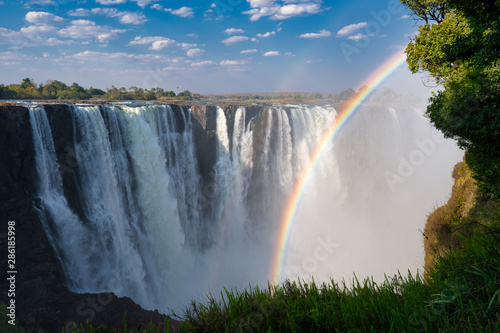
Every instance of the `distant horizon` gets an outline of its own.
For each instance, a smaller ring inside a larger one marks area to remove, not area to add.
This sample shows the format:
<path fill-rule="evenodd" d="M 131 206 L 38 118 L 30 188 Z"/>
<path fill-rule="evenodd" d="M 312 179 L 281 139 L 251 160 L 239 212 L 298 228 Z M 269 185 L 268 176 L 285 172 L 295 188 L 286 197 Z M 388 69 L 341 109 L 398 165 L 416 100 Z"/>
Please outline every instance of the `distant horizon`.
<path fill-rule="evenodd" d="M 224 96 L 243 96 L 256 95 L 260 96 L 289 95 L 299 94 L 300 95 L 315 94 L 319 93 L 324 95 L 339 94 L 345 91 L 352 90 L 355 92 L 359 92 L 363 87 L 356 88 L 348 87 L 340 91 L 264 91 L 242 92 L 224 92 L 206 93 L 202 93 L 188 89 L 181 90 L 183 91 L 187 90 L 194 94 L 198 94 L 204 96 L 215 96 L 219 95 Z M 53 79 L 42 82 L 38 82 L 34 81 L 37 87 L 41 84 L 45 86 L 51 82 L 58 81 L 63 83 L 69 86 L 75 83 L 81 86 L 78 82 L 72 82 L 70 83 L 55 79 Z M 417 96 L 419 94 L 414 94 L 410 91 L 405 93 L 399 93 L 390 87 L 388 86 L 382 85 L 379 87 L 374 88 L 374 91 L 385 89 L 389 89 L 400 95 L 409 94 Z M 160 88 L 166 91 L 174 91 L 176 94 L 182 91 L 179 89 L 165 89 L 161 87 L 153 87 L 146 89 L 142 87 L 137 87 L 147 90 Z M 82 86 L 83 88 L 88 89 L 92 88 L 106 91 L 112 87 L 97 87 L 92 85 L 90 86 Z M 8 83 L 0 82 L 0 86 L 8 87 L 14 85 L 20 85 L 22 82 Z M 128 91 L 133 86 L 127 87 L 113 84 L 117 89 L 124 88 Z M 8 99 L 0 99 L 1 100 L 10 100 Z"/>

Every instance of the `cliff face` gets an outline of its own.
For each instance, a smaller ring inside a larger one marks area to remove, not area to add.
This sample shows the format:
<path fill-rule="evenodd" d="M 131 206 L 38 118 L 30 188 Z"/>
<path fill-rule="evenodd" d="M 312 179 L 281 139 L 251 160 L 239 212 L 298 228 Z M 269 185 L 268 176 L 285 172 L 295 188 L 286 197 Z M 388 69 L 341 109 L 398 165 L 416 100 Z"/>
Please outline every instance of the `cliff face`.
<path fill-rule="evenodd" d="M 206 184 L 213 180 L 210 177 L 211 172 L 215 163 L 216 155 L 215 151 L 216 143 L 215 130 L 216 132 L 216 115 L 217 107 L 209 105 L 193 105 L 191 109 L 194 134 L 194 139 L 198 148 L 196 152 L 201 175 L 205 184 Z M 233 133 L 234 116 L 238 107 L 231 105 L 223 108 L 227 120 L 228 134 L 231 137 Z M 247 126 L 251 119 L 253 118 L 262 111 L 262 106 L 252 105 L 250 106 L 246 106 L 246 116 L 245 123 Z"/>
<path fill-rule="evenodd" d="M 7 228 L 9 220 L 15 222 L 16 257 L 15 267 L 16 271 L 15 290 L 16 317 L 18 324 L 30 332 L 40 329 L 50 332 L 58 331 L 74 322 L 84 322 L 88 319 L 93 326 L 104 325 L 112 327 L 121 327 L 123 320 L 123 315 L 126 310 L 129 327 L 145 329 L 150 320 L 157 323 L 163 323 L 165 317 L 157 312 L 145 311 L 127 298 L 119 298 L 110 293 L 94 294 L 76 294 L 68 290 L 62 268 L 42 227 L 37 211 L 36 192 L 36 181 L 37 177 L 32 132 L 28 108 L 21 106 L 0 106 L 0 219 L 1 229 L 0 233 L 1 265 L 7 267 Z M 70 206 L 79 215 L 82 209 L 78 196 L 76 176 L 78 169 L 72 145 L 75 140 L 72 117 L 69 104 L 44 105 L 50 124 L 65 194 Z M 192 120 L 200 172 L 204 181 L 208 182 L 215 163 L 215 142 L 216 106 L 197 105 L 192 107 Z M 179 131 L 183 129 L 182 116 L 187 116 L 186 108 L 173 105 Z M 228 122 L 233 121 L 236 107 L 224 107 Z M 260 107 L 247 107 L 247 122 L 260 111 Z M 1 291 L 9 290 L 9 281 L 3 277 L 0 281 Z M 2 291 L 0 298 L 1 303 L 8 304 L 12 298 Z"/>

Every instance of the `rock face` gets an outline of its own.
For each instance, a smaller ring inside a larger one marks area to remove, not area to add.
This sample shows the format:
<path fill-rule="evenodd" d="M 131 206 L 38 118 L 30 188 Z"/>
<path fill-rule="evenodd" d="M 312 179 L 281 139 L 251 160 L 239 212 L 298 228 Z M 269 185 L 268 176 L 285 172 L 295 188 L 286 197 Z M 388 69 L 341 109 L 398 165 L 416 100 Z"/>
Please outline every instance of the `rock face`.
<path fill-rule="evenodd" d="M 144 310 L 128 298 L 118 298 L 113 293 L 90 294 L 76 294 L 67 289 L 64 273 L 44 231 L 38 216 L 35 189 L 37 177 L 32 132 L 28 108 L 21 106 L 0 106 L 0 259 L 3 272 L 7 272 L 7 228 L 9 220 L 15 222 L 16 259 L 15 298 L 6 296 L 10 285 L 6 278 L 0 279 L 0 301 L 6 304 L 15 299 L 17 323 L 27 331 L 59 332 L 63 329 L 70 328 L 73 322 L 78 323 L 88 321 L 94 326 L 105 325 L 111 328 L 121 328 L 123 321 L 123 316 L 126 311 L 128 327 L 145 329 L 150 321 L 162 324 L 167 317 L 157 312 Z M 78 168 L 71 145 L 75 140 L 69 104 L 44 105 L 52 129 L 55 148 L 67 198 L 70 206 L 77 214 L 81 214 L 76 179 Z M 192 110 L 192 120 L 200 172 L 204 181 L 208 182 L 216 160 L 215 151 L 216 144 L 215 129 L 217 106 L 193 105 Z M 236 106 L 223 107 L 228 123 L 234 120 Z M 247 110 L 247 122 L 261 111 L 261 107 L 251 105 Z M 187 109 L 173 105 L 180 131 L 182 122 L 180 117 Z"/>

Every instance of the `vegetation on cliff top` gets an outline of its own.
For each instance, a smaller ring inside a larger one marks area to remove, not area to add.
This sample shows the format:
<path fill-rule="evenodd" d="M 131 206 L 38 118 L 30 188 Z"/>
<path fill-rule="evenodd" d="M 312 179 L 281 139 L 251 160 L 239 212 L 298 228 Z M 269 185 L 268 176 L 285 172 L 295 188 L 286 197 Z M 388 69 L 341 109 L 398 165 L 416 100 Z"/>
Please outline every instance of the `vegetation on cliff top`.
<path fill-rule="evenodd" d="M 99 99 L 118 100 L 166 100 L 170 99 L 185 100 L 193 100 L 200 99 L 202 95 L 194 94 L 187 90 L 176 93 L 171 90 L 167 91 L 161 88 L 156 88 L 146 89 L 134 86 L 130 87 L 128 90 L 124 87 L 118 88 L 113 86 L 105 91 L 100 89 L 91 87 L 86 90 L 76 82 L 69 86 L 62 82 L 57 80 L 51 80 L 37 86 L 33 79 L 28 78 L 24 78 L 21 84 L 0 85 L 0 99 L 22 99 L 77 100 Z"/>
<path fill-rule="evenodd" d="M 481 190 L 500 198 L 500 19 L 500 1 L 441 0 L 437 1 L 419 0 L 402 0 L 413 12 L 415 18 L 426 23 L 419 26 L 419 34 L 406 46 L 407 62 L 412 72 L 425 71 L 444 89 L 434 94 L 427 109 L 431 122 L 448 137 L 456 139 L 459 145 L 466 150 L 466 160 Z"/>
<path fill-rule="evenodd" d="M 8 85 L 0 84 L 0 100 L 25 100 L 29 99 L 42 100 L 69 100 L 73 101 L 98 100 L 119 100 L 164 101 L 211 101 L 219 103 L 226 102 L 286 103 L 297 104 L 339 103 L 347 100 L 357 93 L 350 88 L 338 93 L 323 94 L 323 93 L 303 93 L 298 92 L 286 93 L 252 93 L 230 94 L 219 94 L 203 95 L 185 90 L 176 94 L 172 89 L 168 91 L 158 87 L 149 89 L 133 86 L 128 88 L 122 87 L 118 88 L 114 86 L 105 90 L 92 87 L 86 89 L 75 82 L 69 86 L 60 81 L 54 80 L 50 80 L 43 84 L 37 85 L 32 78 L 24 78 L 21 84 L 12 84 Z M 367 88 L 363 86 L 360 91 Z M 396 95 L 393 91 L 391 95 Z"/>

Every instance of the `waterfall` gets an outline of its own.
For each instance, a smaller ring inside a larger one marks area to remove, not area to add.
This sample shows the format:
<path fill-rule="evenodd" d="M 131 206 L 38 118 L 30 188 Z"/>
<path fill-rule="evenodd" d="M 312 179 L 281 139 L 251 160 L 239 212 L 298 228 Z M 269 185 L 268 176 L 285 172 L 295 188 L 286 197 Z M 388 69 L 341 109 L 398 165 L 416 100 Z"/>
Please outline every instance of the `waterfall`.
<path fill-rule="evenodd" d="M 74 141 L 64 143 L 75 160 L 75 167 L 68 171 L 56 153 L 54 135 L 44 107 L 30 107 L 38 178 L 37 205 L 45 231 L 64 269 L 69 288 L 77 292 L 111 291 L 120 296 L 128 296 L 143 307 L 166 312 L 186 306 L 190 299 L 218 293 L 225 287 L 247 288 L 248 283 L 267 285 L 276 236 L 290 192 L 301 176 L 325 130 L 335 123 L 337 112 L 332 106 L 313 106 L 277 105 L 252 113 L 245 107 L 227 108 L 217 107 L 213 116 L 214 130 L 201 129 L 190 108 L 164 105 L 143 105 L 111 104 L 102 106 L 79 105 L 69 106 Z M 399 158 L 415 149 L 413 141 L 428 132 L 429 125 L 396 108 L 372 111 L 360 111 L 334 141 L 328 143 L 303 193 L 289 237 L 284 275 L 289 278 L 314 276 L 318 280 L 344 276 L 354 270 L 362 275 L 366 266 L 373 269 L 374 256 L 389 256 L 390 249 L 375 244 L 392 229 L 408 232 L 421 226 L 421 214 L 416 217 L 392 213 L 402 205 L 401 199 L 408 189 L 405 183 L 394 194 L 385 183 L 384 172 L 397 170 Z M 212 155 L 214 162 L 207 174 L 202 173 L 200 156 Z M 408 256 L 416 255 L 411 251 L 397 262 L 397 268 L 404 270 Z M 390 260 L 373 274 L 393 268 L 395 264 Z M 315 256 L 321 248 L 328 255 Z M 416 177 L 407 182 L 420 183 L 421 179 Z M 415 233 L 413 242 L 417 244 L 419 234 Z"/>

